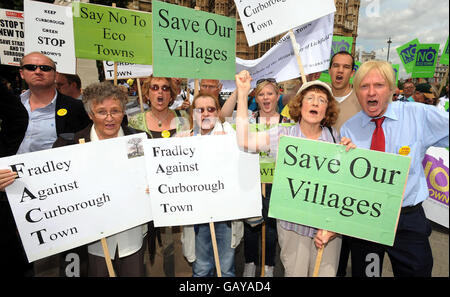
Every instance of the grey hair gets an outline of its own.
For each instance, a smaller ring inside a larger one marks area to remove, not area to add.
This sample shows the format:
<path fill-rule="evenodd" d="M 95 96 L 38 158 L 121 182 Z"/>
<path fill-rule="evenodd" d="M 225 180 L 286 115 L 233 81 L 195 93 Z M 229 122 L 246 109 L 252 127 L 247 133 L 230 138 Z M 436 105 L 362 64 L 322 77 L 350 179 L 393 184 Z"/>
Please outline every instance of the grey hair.
<path fill-rule="evenodd" d="M 117 86 L 115 86 L 109 82 L 105 82 L 98 83 L 93 83 L 86 87 L 87 88 L 83 91 L 82 98 L 83 103 L 85 109 L 88 114 L 93 114 L 92 110 L 93 104 L 98 104 L 102 103 L 106 99 L 112 98 L 120 101 L 120 103 L 123 112 L 125 112 L 127 101 L 128 103 L 128 95 L 121 89 Z"/>

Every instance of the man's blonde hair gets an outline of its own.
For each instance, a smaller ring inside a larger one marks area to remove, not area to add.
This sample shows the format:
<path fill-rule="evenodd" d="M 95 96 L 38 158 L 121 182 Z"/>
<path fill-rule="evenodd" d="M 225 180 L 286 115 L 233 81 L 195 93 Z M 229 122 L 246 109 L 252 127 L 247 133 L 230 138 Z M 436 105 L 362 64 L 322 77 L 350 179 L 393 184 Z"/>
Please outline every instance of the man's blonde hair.
<path fill-rule="evenodd" d="M 366 62 L 361 65 L 357 71 L 353 80 L 353 85 L 356 92 L 358 93 L 361 82 L 367 74 L 371 71 L 375 69 L 383 76 L 385 80 L 388 84 L 391 91 L 394 92 L 396 87 L 395 82 L 395 73 L 393 69 L 391 64 L 385 61 L 372 60 Z"/>

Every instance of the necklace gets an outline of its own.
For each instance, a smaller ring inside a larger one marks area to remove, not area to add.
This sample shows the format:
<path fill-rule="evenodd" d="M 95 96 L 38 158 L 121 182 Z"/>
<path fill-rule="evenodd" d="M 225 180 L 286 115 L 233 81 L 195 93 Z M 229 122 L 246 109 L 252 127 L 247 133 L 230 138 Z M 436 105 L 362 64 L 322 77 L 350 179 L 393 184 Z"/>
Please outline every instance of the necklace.
<path fill-rule="evenodd" d="M 160 128 L 162 127 L 162 123 L 166 120 L 170 112 L 168 109 L 167 112 L 164 118 L 162 119 L 160 119 L 157 117 L 156 116 L 153 112 L 152 110 L 150 111 L 152 116 L 157 120 L 158 120 L 158 127 Z"/>

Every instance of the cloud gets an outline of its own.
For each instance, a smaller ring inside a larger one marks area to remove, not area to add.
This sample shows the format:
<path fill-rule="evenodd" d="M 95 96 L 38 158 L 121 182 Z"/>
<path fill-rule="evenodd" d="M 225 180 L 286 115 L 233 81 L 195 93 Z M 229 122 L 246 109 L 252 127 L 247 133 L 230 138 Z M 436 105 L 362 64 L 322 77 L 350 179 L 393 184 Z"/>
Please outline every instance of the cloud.
<path fill-rule="evenodd" d="M 390 36 L 392 41 L 390 52 L 390 61 L 395 64 L 402 64 L 395 49 L 396 48 L 416 38 L 422 43 L 440 43 L 442 52 L 449 35 L 449 4 L 447 1 L 435 0 L 398 0 L 394 1 L 386 0 L 361 0 L 357 41 L 357 48 L 365 52 L 375 51 L 377 55 L 377 59 L 385 60 L 387 58 L 388 46 L 387 42 Z M 400 77 L 409 77 L 401 66 Z"/>

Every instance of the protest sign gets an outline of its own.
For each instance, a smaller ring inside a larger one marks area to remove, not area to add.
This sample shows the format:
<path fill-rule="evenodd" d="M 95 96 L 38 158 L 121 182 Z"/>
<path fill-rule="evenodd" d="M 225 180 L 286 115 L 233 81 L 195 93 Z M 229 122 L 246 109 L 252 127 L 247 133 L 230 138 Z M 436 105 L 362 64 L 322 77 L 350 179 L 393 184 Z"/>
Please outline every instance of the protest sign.
<path fill-rule="evenodd" d="M 416 51 L 416 47 L 420 44 L 418 39 L 417 38 L 403 45 L 396 48 L 396 50 L 405 69 L 406 73 L 411 73 L 413 69 L 415 58 Z"/>
<path fill-rule="evenodd" d="M 445 46 L 439 63 L 442 65 L 449 65 L 449 38 L 448 38 Z"/>
<path fill-rule="evenodd" d="M 150 65 L 145 65 L 130 63 L 121 62 L 117 62 L 117 79 L 134 78 L 147 77 L 152 74 L 153 67 Z M 110 80 L 114 79 L 114 61 L 103 61 L 103 65 L 104 69 L 105 77 L 106 80 Z"/>
<path fill-rule="evenodd" d="M 145 191 L 147 185 L 145 168 L 142 155 L 143 149 L 142 144 L 146 137 L 143 133 L 128 136 L 18 155 L 0 159 L 0 168 L 10 168 L 18 173 L 18 177 L 12 185 L 6 188 L 9 201 L 27 257 L 30 262 L 77 247 L 151 221 L 150 199 Z"/>
<path fill-rule="evenodd" d="M 332 41 L 330 60 L 334 55 L 335 54 L 342 51 L 345 51 L 351 54 L 352 52 L 353 41 L 353 37 L 340 36 L 334 35 Z M 331 83 L 331 78 L 328 71 L 329 65 L 326 66 L 328 66 L 326 70 L 321 73 L 319 80 L 325 82 Z M 352 80 L 354 78 L 351 78 L 351 82 Z M 355 67 L 356 69 L 356 65 L 355 63 Z"/>
<path fill-rule="evenodd" d="M 252 88 L 256 87 L 256 82 L 262 78 L 275 78 L 277 82 L 285 81 L 299 77 L 300 73 L 295 54 L 293 50 L 289 34 L 286 34 L 283 38 L 260 58 L 253 60 L 244 60 L 236 57 L 236 74 L 243 70 L 248 70 L 252 78 Z M 324 71 L 328 68 L 333 33 L 334 15 L 331 14 L 293 30 L 296 38 L 300 45 L 300 55 L 303 62 L 303 66 L 306 74 Z M 234 91 L 236 87 L 234 79 L 231 81 L 224 81 L 222 90 Z"/>
<path fill-rule="evenodd" d="M 419 44 L 416 48 L 415 62 L 413 63 L 412 78 L 430 78 L 434 77 L 435 69 L 437 64 L 438 58 L 439 48 L 440 44 Z"/>
<path fill-rule="evenodd" d="M 282 136 L 280 140 L 269 211 L 269 216 L 291 222 L 323 229 L 392 246 L 394 239 L 410 164 L 410 158 L 402 156 L 361 149 L 354 149 L 345 153 L 345 146 L 293 137 Z"/>
<path fill-rule="evenodd" d="M 240 18 L 249 46 L 251 46 L 283 33 L 307 23 L 333 13 L 336 11 L 335 5 L 333 0 L 318 0 L 310 2 L 306 5 L 304 1 L 292 0 L 274 0 L 270 1 L 264 0 L 235 0 L 236 8 L 238 10 Z"/>
<path fill-rule="evenodd" d="M 159 1 L 153 1 L 152 5 L 153 17 L 153 54 L 154 58 L 153 69 L 155 76 L 164 77 L 200 78 L 211 79 L 233 79 L 236 72 L 236 52 L 235 48 L 236 32 L 236 19 L 196 10 Z"/>
<path fill-rule="evenodd" d="M 24 42 L 24 25 L 23 12 L 11 10 L 0 9 L 0 64 L 16 66 L 20 66 L 20 59 L 23 57 L 25 49 Z"/>
<path fill-rule="evenodd" d="M 235 135 L 212 135 L 211 136 L 179 137 L 147 140 L 144 145 L 145 160 L 151 197 L 152 211 L 155 227 L 166 226 L 187 225 L 230 220 L 261 216 L 261 195 L 259 169 L 259 155 L 241 152 L 237 145 Z"/>
<path fill-rule="evenodd" d="M 449 227 L 449 155 L 448 148 L 442 148 L 432 147 L 427 150 L 423 163 L 422 161 L 429 191 L 429 198 L 423 202 L 423 206 L 427 218 L 447 228 Z"/>
<path fill-rule="evenodd" d="M 138 11 L 84 3 L 78 2 L 73 2 L 74 18 L 73 18 L 75 38 L 76 56 L 80 58 L 109 61 L 124 62 L 148 65 L 152 65 L 152 21 L 150 13 Z"/>
<path fill-rule="evenodd" d="M 50 4 L 34 1 L 24 0 L 25 37 L 25 54 L 32 52 L 40 52 L 50 58 L 55 62 L 57 71 L 63 73 L 76 74 L 76 63 L 74 45 L 73 20 L 71 7 Z"/>

